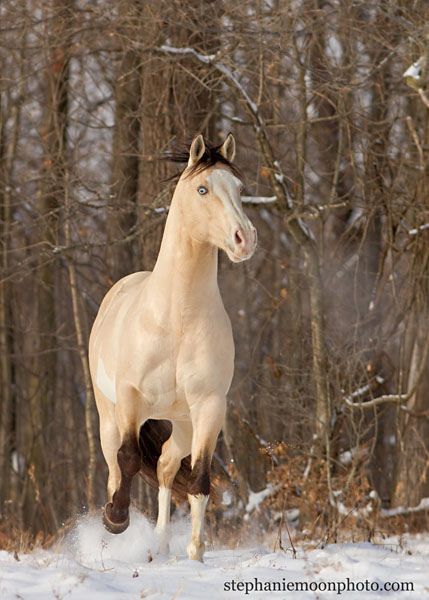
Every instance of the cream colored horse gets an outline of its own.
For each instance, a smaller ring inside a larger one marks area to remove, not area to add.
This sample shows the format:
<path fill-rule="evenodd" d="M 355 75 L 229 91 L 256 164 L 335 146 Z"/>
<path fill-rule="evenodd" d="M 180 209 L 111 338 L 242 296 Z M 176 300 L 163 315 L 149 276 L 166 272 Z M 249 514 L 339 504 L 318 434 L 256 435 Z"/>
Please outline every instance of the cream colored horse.
<path fill-rule="evenodd" d="M 100 422 L 101 446 L 109 469 L 108 498 L 103 517 L 106 528 L 113 533 L 122 533 L 129 524 L 130 489 L 133 476 L 151 463 L 159 484 L 159 506 L 156 530 L 159 535 L 161 553 L 168 550 L 168 529 L 172 488 L 183 459 L 191 453 L 191 468 L 187 492 L 191 508 L 192 534 L 188 549 L 188 558 L 202 560 L 204 551 L 203 531 L 204 517 L 210 489 L 210 466 L 218 435 L 224 420 L 227 394 L 233 377 L 234 346 L 230 322 L 223 305 L 217 282 L 218 247 L 223 249 L 234 263 L 247 260 L 256 248 L 256 231 L 243 211 L 240 197 L 241 183 L 232 164 L 235 153 L 235 138 L 230 134 L 220 147 L 207 146 L 200 134 L 191 143 L 187 166 L 180 177 L 173 196 L 157 261 L 152 272 L 136 272 L 118 281 L 105 296 L 92 329 L 89 348 L 90 367 Z M 148 420 L 168 419 L 172 424 L 171 435 L 154 456 L 147 456 L 152 446 L 146 443 L 144 424 Z"/>

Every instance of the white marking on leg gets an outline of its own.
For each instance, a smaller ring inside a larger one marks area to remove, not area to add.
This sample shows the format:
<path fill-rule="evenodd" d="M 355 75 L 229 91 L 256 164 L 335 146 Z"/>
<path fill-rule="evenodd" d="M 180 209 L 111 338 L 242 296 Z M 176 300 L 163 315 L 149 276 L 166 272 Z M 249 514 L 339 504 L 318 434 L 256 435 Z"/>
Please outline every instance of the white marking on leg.
<path fill-rule="evenodd" d="M 192 495 L 188 494 L 188 499 L 191 507 L 192 527 L 191 540 L 187 548 L 188 555 L 189 559 L 203 561 L 203 557 L 205 546 L 203 539 L 205 513 L 209 497 L 202 494 Z"/>
<path fill-rule="evenodd" d="M 160 485 L 158 495 L 158 516 L 155 531 L 159 541 L 159 552 L 162 554 L 168 554 L 169 529 L 170 517 L 171 489 Z"/>
<path fill-rule="evenodd" d="M 156 528 L 159 530 L 164 529 L 167 527 L 170 521 L 170 508 L 171 496 L 172 494 L 171 489 L 160 485 L 158 495 L 158 516 Z"/>
<path fill-rule="evenodd" d="M 100 357 L 97 365 L 96 384 L 99 389 L 112 403 L 116 403 L 115 382 L 115 378 L 110 378 L 106 371 L 104 363 L 101 357 Z"/>

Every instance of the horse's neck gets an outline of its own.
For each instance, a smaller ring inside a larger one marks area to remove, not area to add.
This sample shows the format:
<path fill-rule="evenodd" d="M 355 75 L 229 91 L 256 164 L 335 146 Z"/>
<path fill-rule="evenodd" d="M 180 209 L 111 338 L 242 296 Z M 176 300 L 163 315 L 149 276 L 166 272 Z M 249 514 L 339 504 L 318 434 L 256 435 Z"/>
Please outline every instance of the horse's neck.
<path fill-rule="evenodd" d="M 209 244 L 204 244 L 195 241 L 183 225 L 179 209 L 176 203 L 172 202 L 165 228 L 158 257 L 153 272 L 153 279 L 161 295 L 168 297 L 174 297 L 175 302 L 182 299 L 188 303 L 207 302 L 207 298 L 213 297 L 213 292 L 218 289 L 217 280 L 217 263 L 218 249 Z"/>

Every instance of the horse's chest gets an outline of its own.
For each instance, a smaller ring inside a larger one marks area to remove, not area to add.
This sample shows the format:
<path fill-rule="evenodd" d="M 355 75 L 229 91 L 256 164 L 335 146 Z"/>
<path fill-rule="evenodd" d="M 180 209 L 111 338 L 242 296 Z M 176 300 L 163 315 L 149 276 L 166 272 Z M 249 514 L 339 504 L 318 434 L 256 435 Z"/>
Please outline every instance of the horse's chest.
<path fill-rule="evenodd" d="M 142 352 L 138 359 L 139 365 L 139 377 L 138 386 L 145 399 L 149 404 L 160 403 L 164 404 L 174 402 L 177 396 L 176 372 L 177 370 L 177 352 L 173 344 L 169 343 L 165 349 L 155 344 L 152 348 L 148 347 Z"/>
<path fill-rule="evenodd" d="M 233 344 L 229 329 L 225 328 L 221 336 L 218 329 L 203 325 L 185 331 L 179 338 L 171 337 L 145 345 L 138 357 L 140 371 L 139 382 L 138 386 L 146 401 L 153 406 L 165 407 L 174 403 L 185 401 L 188 394 L 197 389 L 199 393 L 215 393 L 224 394 L 229 387 L 233 369 Z"/>

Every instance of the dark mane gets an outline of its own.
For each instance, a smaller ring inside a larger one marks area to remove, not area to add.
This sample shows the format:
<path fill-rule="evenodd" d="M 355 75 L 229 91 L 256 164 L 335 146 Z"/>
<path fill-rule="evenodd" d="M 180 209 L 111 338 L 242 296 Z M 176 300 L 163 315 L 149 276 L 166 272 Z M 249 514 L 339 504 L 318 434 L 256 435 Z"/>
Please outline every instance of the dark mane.
<path fill-rule="evenodd" d="M 221 154 L 220 151 L 222 144 L 215 145 L 205 139 L 205 152 L 198 162 L 193 165 L 189 170 L 187 177 L 200 173 L 213 166 L 220 163 L 228 167 L 236 177 L 242 178 L 241 174 L 238 168 Z M 191 142 L 187 142 L 175 147 L 164 154 L 164 160 L 174 163 L 182 163 L 187 164 L 189 157 L 189 153 Z M 173 180 L 179 179 L 186 167 L 179 172 L 168 179 Z"/>

